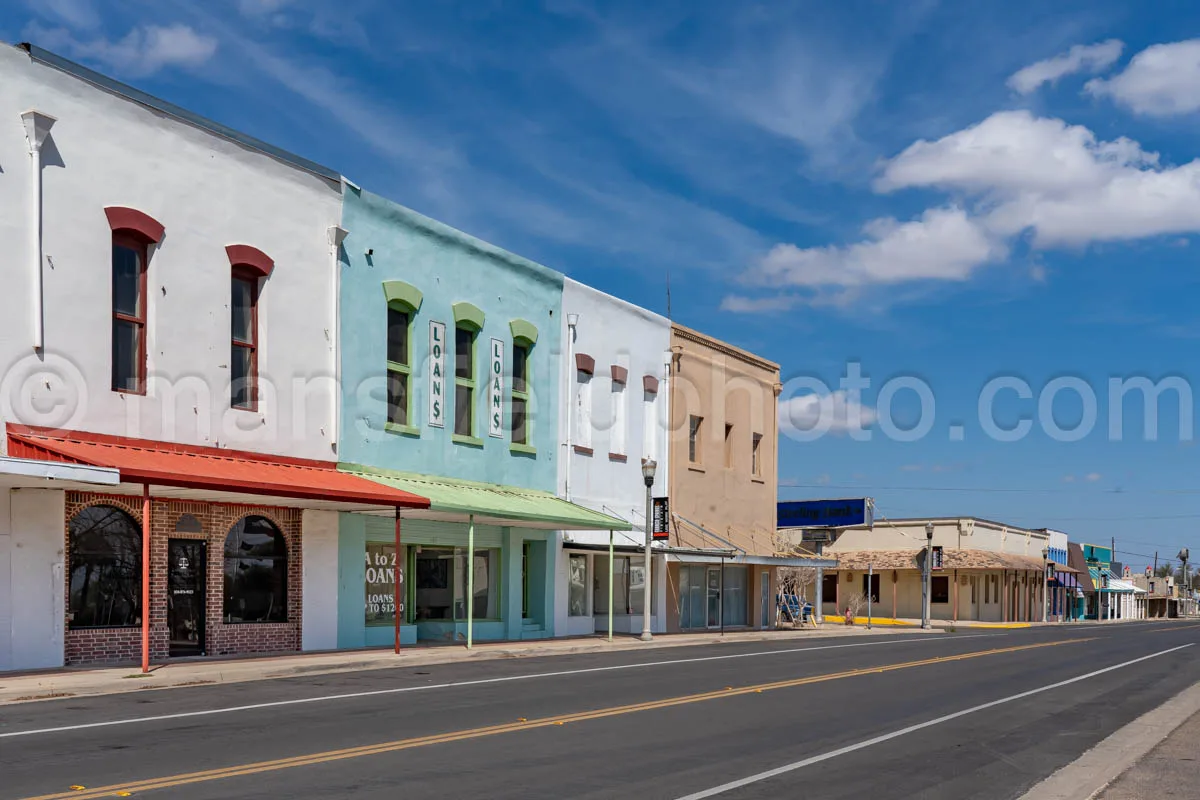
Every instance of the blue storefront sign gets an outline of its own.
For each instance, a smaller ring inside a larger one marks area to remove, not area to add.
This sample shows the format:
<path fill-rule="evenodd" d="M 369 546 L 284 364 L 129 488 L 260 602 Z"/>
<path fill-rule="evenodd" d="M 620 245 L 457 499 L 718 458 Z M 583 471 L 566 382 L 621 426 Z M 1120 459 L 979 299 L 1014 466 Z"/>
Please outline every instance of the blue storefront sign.
<path fill-rule="evenodd" d="M 777 504 L 777 528 L 819 527 L 824 528 L 869 525 L 873 523 L 873 504 L 870 498 L 782 501 Z"/>

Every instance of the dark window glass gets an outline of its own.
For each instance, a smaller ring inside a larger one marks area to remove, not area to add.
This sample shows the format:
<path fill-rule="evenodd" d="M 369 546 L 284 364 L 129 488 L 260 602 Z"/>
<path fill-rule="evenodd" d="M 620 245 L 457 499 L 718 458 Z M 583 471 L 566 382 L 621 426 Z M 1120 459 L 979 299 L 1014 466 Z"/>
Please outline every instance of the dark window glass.
<path fill-rule="evenodd" d="M 387 383 L 388 421 L 395 424 L 408 425 L 408 374 L 389 369 Z"/>
<path fill-rule="evenodd" d="M 114 243 L 112 250 L 112 288 L 114 312 L 134 317 L 141 317 L 141 251 L 132 247 Z"/>
<path fill-rule="evenodd" d="M 407 312 L 388 307 L 388 316 L 387 360 L 396 364 L 409 365 L 409 343 L 408 339 L 410 318 Z"/>
<path fill-rule="evenodd" d="M 933 576 L 931 580 L 931 603 L 950 603 L 949 576 Z"/>
<path fill-rule="evenodd" d="M 454 620 L 454 608 L 455 595 L 452 577 L 452 567 L 455 556 L 454 549 L 422 547 L 415 557 L 415 620 Z"/>
<path fill-rule="evenodd" d="M 100 505 L 86 508 L 77 513 L 69 522 L 69 545 L 70 565 L 69 610 L 72 627 L 132 626 L 140 623 L 141 575 L 141 526 L 129 515 L 116 507 Z"/>
<path fill-rule="evenodd" d="M 527 386 L 527 370 L 529 354 L 529 349 L 522 345 L 516 344 L 513 350 L 513 378 L 512 391 L 520 393 L 525 393 L 528 391 Z"/>
<path fill-rule="evenodd" d="M 513 443 L 528 444 L 527 416 L 526 411 L 527 403 L 525 399 L 514 397 L 512 401 L 511 416 L 512 439 Z"/>
<path fill-rule="evenodd" d="M 871 603 L 878 604 L 880 601 L 880 575 L 876 573 L 872 575 L 863 575 L 863 594 L 865 598 L 868 594 L 868 578 L 870 578 L 870 586 L 869 590 Z"/>
<path fill-rule="evenodd" d="M 234 344 L 231 347 L 231 405 L 236 408 L 253 408 L 253 351 L 249 348 Z"/>
<path fill-rule="evenodd" d="M 838 573 L 832 572 L 825 572 L 822 578 L 822 601 L 825 603 L 836 603 L 838 590 Z"/>
<path fill-rule="evenodd" d="M 232 281 L 232 339 L 244 343 L 253 344 L 255 340 L 253 326 L 254 328 L 254 287 L 250 281 L 244 278 L 234 277 Z"/>
<path fill-rule="evenodd" d="M 224 615 L 226 623 L 259 622 L 287 622 L 287 547 L 283 536 L 271 521 L 263 517 L 251 515 L 244 518 L 232 527 L 226 539 L 224 551 Z"/>
<path fill-rule="evenodd" d="M 141 351 L 140 340 L 142 326 L 135 322 L 114 318 L 112 333 L 112 389 L 131 392 L 140 392 L 140 372 L 138 364 Z"/>
<path fill-rule="evenodd" d="M 475 335 L 472 331 L 462 328 L 456 328 L 456 377 L 471 380 L 473 376 L 473 348 Z"/>
<path fill-rule="evenodd" d="M 459 383 L 455 388 L 455 433 L 464 436 L 471 436 L 473 432 L 473 422 L 472 415 L 474 390 L 472 386 Z"/>

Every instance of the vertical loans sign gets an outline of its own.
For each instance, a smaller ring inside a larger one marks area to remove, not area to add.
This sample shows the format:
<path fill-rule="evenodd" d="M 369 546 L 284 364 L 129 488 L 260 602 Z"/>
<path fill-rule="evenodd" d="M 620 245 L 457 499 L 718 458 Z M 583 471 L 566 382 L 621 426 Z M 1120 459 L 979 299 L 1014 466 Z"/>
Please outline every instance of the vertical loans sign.
<path fill-rule="evenodd" d="M 503 438 L 503 341 L 491 338 L 489 381 L 489 436 L 496 438 Z"/>
<path fill-rule="evenodd" d="M 428 424 L 433 427 L 444 427 L 445 397 L 444 389 L 445 383 L 445 335 L 446 327 L 444 322 L 430 321 L 430 333 L 429 337 L 430 349 Z"/>

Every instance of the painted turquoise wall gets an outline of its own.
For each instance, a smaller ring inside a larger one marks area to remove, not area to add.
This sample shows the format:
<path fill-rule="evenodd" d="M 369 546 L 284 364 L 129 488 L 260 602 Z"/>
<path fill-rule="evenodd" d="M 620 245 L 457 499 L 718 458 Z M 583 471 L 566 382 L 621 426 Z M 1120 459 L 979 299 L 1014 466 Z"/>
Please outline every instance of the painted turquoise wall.
<path fill-rule="evenodd" d="M 563 279 L 559 273 L 499 249 L 371 193 L 346 188 L 342 224 L 350 232 L 343 245 L 340 302 L 341 320 L 340 339 L 343 398 L 338 460 L 389 469 L 535 488 L 553 492 L 556 484 L 559 373 L 561 369 L 560 315 Z M 490 338 L 504 341 L 506 373 L 511 369 L 512 335 L 509 325 L 512 319 L 526 319 L 538 328 L 538 340 L 531 353 L 530 375 L 533 454 L 511 451 L 506 421 L 504 439 L 487 435 L 487 371 Z M 417 436 L 386 430 L 386 342 L 387 307 L 382 283 L 393 280 L 405 281 L 423 292 L 423 300 L 412 327 L 412 424 L 418 429 Z M 466 301 L 485 312 L 485 322 L 476 342 L 476 435 L 483 445 L 453 443 L 453 304 Z M 445 322 L 449 347 L 446 357 L 447 420 L 444 429 L 427 425 L 429 321 Z"/>

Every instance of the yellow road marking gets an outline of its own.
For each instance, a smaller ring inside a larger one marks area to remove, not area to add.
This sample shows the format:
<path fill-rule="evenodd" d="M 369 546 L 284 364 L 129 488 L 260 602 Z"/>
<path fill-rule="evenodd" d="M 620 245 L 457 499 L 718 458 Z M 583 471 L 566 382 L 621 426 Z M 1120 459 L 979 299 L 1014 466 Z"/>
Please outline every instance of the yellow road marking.
<path fill-rule="evenodd" d="M 347 759 L 394 752 L 437 744 L 462 741 L 518 731 L 592 720 L 762 692 L 923 666 L 964 660 L 986 656 L 1092 641 L 1099 637 L 1090 637 L 999 648 L 808 677 L 708 692 L 634 704 L 483 727 L 273 760 L 93 788 L 82 791 L 72 791 L 29 797 L 24 800 L 59 800 L 110 797 L 126 792 L 141 792 L 221 779 L 244 776 Z"/>
<path fill-rule="evenodd" d="M 1159 626 L 1144 632 L 1168 632 L 1200 627 L 1200 624 L 1185 624 L 1187 625 L 1171 624 L 1167 624 Z"/>

